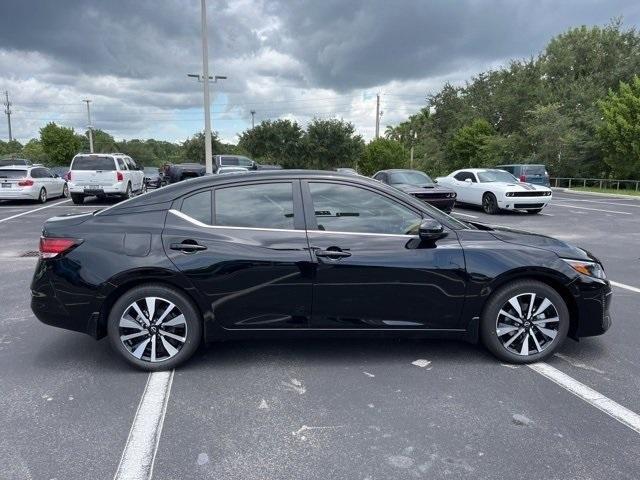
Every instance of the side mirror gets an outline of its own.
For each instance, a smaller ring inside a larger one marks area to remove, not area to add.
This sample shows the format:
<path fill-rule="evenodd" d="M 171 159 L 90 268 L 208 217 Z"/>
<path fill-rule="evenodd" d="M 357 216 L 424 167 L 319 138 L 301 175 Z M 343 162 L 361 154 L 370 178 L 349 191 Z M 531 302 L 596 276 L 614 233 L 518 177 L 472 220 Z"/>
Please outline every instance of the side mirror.
<path fill-rule="evenodd" d="M 427 218 L 422 221 L 419 228 L 419 238 L 423 241 L 433 242 L 439 239 L 443 238 L 449 234 L 443 230 L 445 229 L 442 224 L 435 220 L 430 218 Z"/>
<path fill-rule="evenodd" d="M 473 183 L 471 179 L 470 178 L 466 178 L 464 181 L 464 182 L 469 184 Z"/>

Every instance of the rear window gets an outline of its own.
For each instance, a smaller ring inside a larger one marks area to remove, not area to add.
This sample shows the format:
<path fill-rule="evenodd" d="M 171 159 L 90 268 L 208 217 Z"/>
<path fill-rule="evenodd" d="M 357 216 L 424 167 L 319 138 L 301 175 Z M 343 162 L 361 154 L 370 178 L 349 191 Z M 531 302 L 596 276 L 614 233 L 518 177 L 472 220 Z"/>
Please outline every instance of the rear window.
<path fill-rule="evenodd" d="M 528 175 L 545 175 L 546 170 L 544 166 L 545 165 L 526 165 L 522 166 L 523 174 Z"/>
<path fill-rule="evenodd" d="M 101 156 L 77 156 L 73 161 L 71 168 L 73 170 L 116 170 L 115 163 L 113 157 Z"/>
<path fill-rule="evenodd" d="M 6 170 L 2 169 L 4 170 L 0 170 L 0 178 L 12 179 L 16 179 L 23 178 L 27 177 L 27 171 L 25 170 Z"/>

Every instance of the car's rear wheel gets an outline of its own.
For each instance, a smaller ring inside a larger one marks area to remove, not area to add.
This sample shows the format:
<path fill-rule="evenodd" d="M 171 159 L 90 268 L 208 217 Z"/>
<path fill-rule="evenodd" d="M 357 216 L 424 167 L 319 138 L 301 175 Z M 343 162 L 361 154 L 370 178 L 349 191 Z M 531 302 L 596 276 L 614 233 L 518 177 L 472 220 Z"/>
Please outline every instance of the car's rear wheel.
<path fill-rule="evenodd" d="M 132 188 L 130 183 L 128 183 L 127 186 L 125 193 L 123 196 L 123 199 L 128 199 L 132 198 L 133 194 Z"/>
<path fill-rule="evenodd" d="M 529 214 L 537 214 L 541 212 L 542 211 L 541 207 L 540 209 L 528 209 L 527 212 Z"/>
<path fill-rule="evenodd" d="M 72 192 L 71 196 L 72 202 L 77 205 L 81 205 L 84 203 L 84 199 L 85 199 L 84 195 L 77 194 L 73 194 Z"/>
<path fill-rule="evenodd" d="M 202 320 L 196 308 L 188 297 L 176 289 L 162 285 L 151 284 L 136 287 L 122 295 L 113 305 L 108 318 L 108 336 L 113 347 L 128 363 L 145 370 L 154 371 L 174 368 L 192 356 L 201 342 L 202 334 Z"/>
<path fill-rule="evenodd" d="M 43 187 L 42 187 L 39 193 L 38 200 L 38 202 L 43 204 L 46 203 L 47 199 L 47 193 L 45 188 Z"/>
<path fill-rule="evenodd" d="M 485 213 L 490 215 L 497 214 L 499 211 L 497 200 L 494 194 L 490 192 L 488 192 L 483 195 L 482 203 L 482 207 Z"/>
<path fill-rule="evenodd" d="M 482 314 L 480 328 L 481 338 L 485 346 L 498 358 L 511 363 L 528 363 L 542 360 L 552 354 L 566 338 L 570 322 L 569 311 L 561 295 L 549 285 L 533 280 L 520 280 L 505 286 L 495 292 L 488 300 Z"/>

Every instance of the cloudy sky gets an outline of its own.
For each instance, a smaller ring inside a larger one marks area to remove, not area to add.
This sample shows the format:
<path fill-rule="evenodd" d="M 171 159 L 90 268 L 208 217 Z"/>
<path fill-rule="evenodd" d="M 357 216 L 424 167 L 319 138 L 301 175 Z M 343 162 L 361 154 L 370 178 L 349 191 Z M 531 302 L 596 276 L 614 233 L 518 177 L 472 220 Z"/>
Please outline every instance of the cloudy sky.
<path fill-rule="evenodd" d="M 574 25 L 607 24 L 612 18 L 621 17 L 627 26 L 640 25 L 640 3 L 635 0 L 370 0 L 208 0 L 210 71 L 229 78 L 213 86 L 212 126 L 225 141 L 237 142 L 237 134 L 250 126 L 252 109 L 256 111 L 256 123 L 264 119 L 291 118 L 304 124 L 314 117 L 349 119 L 366 139 L 374 133 L 376 92 L 381 94 L 384 125 L 397 123 L 424 104 L 426 95 L 437 90 L 444 82 L 462 83 L 481 70 L 498 67 L 510 59 L 536 55 L 551 37 Z M 200 0 L 3 0 L 0 21 L 0 91 L 8 90 L 12 104 L 13 135 L 22 142 L 34 136 L 48 120 L 83 130 L 87 124 L 83 98 L 92 99 L 93 124 L 119 138 L 157 138 L 180 142 L 203 127 L 201 84 L 185 75 L 201 72 Z M 6 116 L 0 123 L 0 138 L 7 140 Z"/>

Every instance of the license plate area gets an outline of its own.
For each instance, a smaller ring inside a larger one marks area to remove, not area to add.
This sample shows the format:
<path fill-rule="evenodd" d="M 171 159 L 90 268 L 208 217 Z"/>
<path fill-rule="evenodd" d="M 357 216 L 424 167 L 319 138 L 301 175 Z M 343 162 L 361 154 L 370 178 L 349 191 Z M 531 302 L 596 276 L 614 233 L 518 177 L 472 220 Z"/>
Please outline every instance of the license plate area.
<path fill-rule="evenodd" d="M 10 183 L 2 183 L 1 186 L 1 188 L 11 188 L 12 186 L 12 184 Z"/>

